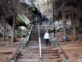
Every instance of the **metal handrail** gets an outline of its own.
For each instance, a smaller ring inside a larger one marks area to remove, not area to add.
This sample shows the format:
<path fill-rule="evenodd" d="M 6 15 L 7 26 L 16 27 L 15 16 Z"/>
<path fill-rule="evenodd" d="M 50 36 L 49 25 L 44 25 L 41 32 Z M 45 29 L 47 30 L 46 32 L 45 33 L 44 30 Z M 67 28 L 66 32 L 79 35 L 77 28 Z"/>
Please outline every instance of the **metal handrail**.
<path fill-rule="evenodd" d="M 16 58 L 20 48 L 23 42 L 24 38 L 22 38 L 15 52 L 12 53 L 10 60 L 12 60 Z"/>
<path fill-rule="evenodd" d="M 38 23 L 38 36 L 39 40 L 38 38 L 39 42 L 39 47 L 40 59 L 42 58 L 42 53 L 41 46 L 41 42 L 40 31 L 40 25 Z"/>
<path fill-rule="evenodd" d="M 15 52 L 14 51 L 9 59 L 11 60 L 16 59 L 18 53 L 21 46 L 22 45 L 23 45 L 24 38 L 22 38 Z M 28 42 L 30 37 L 33 26 L 33 24 L 30 30 L 29 35 L 27 39 L 27 43 Z"/>
<path fill-rule="evenodd" d="M 28 32 L 28 36 L 26 37 L 27 41 L 26 39 L 26 43 L 25 46 L 23 42 L 22 44 L 22 49 L 24 49 L 27 45 L 28 42 L 30 38 L 33 27 L 33 26 L 32 24 L 30 31 Z"/>
<path fill-rule="evenodd" d="M 40 60 L 42 57 L 41 46 L 41 38 L 39 38 L 39 48 L 40 56 Z"/>
<path fill-rule="evenodd" d="M 68 59 L 69 57 L 68 56 L 64 50 L 61 46 L 59 41 L 57 41 L 58 44 L 65 58 Z"/>
<path fill-rule="evenodd" d="M 32 29 L 33 29 L 33 25 L 32 25 L 30 30 L 29 35 L 27 38 L 27 42 L 28 42 L 31 35 Z"/>

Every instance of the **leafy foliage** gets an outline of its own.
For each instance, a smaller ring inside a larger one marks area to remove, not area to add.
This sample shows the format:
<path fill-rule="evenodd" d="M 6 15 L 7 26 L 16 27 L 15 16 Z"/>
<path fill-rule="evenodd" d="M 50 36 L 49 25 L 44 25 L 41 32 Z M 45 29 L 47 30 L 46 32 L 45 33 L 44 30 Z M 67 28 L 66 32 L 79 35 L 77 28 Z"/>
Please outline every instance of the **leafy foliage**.
<path fill-rule="evenodd" d="M 19 28 L 16 32 L 16 36 L 19 37 L 23 36 L 22 35 L 22 30 Z"/>

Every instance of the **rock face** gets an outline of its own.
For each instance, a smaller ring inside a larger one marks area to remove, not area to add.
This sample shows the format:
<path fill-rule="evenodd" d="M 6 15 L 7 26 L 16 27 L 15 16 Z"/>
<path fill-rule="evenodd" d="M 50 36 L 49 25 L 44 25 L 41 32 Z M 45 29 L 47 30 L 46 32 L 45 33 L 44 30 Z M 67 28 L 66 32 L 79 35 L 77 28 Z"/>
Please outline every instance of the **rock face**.
<path fill-rule="evenodd" d="M 35 0 L 35 3 L 34 3 L 37 8 L 38 8 L 42 15 L 46 16 L 46 18 L 49 18 L 47 19 L 52 20 L 53 13 L 52 6 L 52 2 L 49 0 L 38 0 L 40 1 Z M 45 8 L 46 8 L 46 9 L 45 10 Z"/>
<path fill-rule="evenodd" d="M 11 27 L 12 28 L 7 22 L 5 28 L 6 28 L 5 31 L 6 34 L 5 35 L 6 37 L 11 36 L 11 29 L 12 31 Z M 3 25 L 1 21 L 0 24 L 0 35 L 3 36 Z"/>
<path fill-rule="evenodd" d="M 32 6 L 33 5 L 40 11 L 42 15 L 46 16 L 49 20 L 52 20 L 53 13 L 52 8 L 52 4 L 51 0 L 21 0 L 21 2 L 23 2 L 27 3 L 27 4 Z M 46 8 L 46 9 L 45 10 L 45 8 Z"/>
<path fill-rule="evenodd" d="M 32 6 L 32 4 L 33 0 L 21 0 L 19 1 L 27 4 L 31 6 Z"/>
<path fill-rule="evenodd" d="M 52 20 L 53 19 L 52 1 L 51 0 L 20 0 L 20 2 L 25 3 L 28 5 L 33 7 L 36 7 L 37 9 L 41 14 L 42 15 L 42 18 L 43 18 L 42 21 L 47 21 L 47 25 L 48 25 L 48 23 L 50 23 Z M 44 20 L 43 19 L 44 19 Z M 44 22 L 43 23 L 44 23 Z"/>

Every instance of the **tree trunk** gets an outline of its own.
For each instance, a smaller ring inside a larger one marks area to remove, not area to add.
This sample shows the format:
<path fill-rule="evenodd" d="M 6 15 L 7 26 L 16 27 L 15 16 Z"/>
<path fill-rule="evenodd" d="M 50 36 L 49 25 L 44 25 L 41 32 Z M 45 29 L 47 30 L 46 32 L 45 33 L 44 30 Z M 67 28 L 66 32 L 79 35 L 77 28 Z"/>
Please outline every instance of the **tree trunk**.
<path fill-rule="evenodd" d="M 75 18 L 74 16 L 72 20 L 73 24 L 72 27 L 73 25 L 73 39 L 76 40 L 77 40 L 76 29 L 76 25 Z"/>
<path fill-rule="evenodd" d="M 64 36 L 67 36 L 66 27 L 66 21 L 63 21 L 63 26 Z"/>
<path fill-rule="evenodd" d="M 15 40 L 15 15 L 13 18 L 13 24 L 11 36 L 11 42 L 12 44 Z"/>
<path fill-rule="evenodd" d="M 55 37 L 55 27 L 54 20 L 55 22 L 54 17 L 54 0 L 52 2 L 52 6 L 53 16 L 53 20 L 52 18 L 53 22 L 53 30 L 54 32 L 53 31 Z"/>
<path fill-rule="evenodd" d="M 5 39 L 5 21 L 3 17 L 2 18 L 1 20 L 3 21 L 3 40 L 2 40 L 4 43 Z"/>

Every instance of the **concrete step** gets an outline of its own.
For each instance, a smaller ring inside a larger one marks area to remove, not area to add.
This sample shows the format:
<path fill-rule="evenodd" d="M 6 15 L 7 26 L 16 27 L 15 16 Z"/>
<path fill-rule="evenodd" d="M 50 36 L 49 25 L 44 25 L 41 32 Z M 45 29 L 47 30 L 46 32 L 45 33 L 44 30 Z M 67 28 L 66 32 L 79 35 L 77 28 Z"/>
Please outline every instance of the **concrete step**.
<path fill-rule="evenodd" d="M 61 62 L 61 59 L 59 58 L 57 59 L 42 59 L 42 62 Z"/>
<path fill-rule="evenodd" d="M 34 52 L 38 51 L 39 53 L 39 48 L 26 48 L 26 49 L 22 51 L 27 52 Z"/>
<path fill-rule="evenodd" d="M 20 57 L 29 56 L 27 57 L 34 56 L 32 57 L 39 56 L 39 53 L 35 54 L 36 53 L 27 53 L 29 54 L 25 53 L 23 54 L 21 54 Z"/>
<path fill-rule="evenodd" d="M 41 59 L 43 60 L 37 59 L 18 59 L 17 62 L 41 62 L 39 61 L 44 62 L 61 62 L 61 59 Z"/>
<path fill-rule="evenodd" d="M 33 46 L 40 46 L 37 44 L 30 44 L 26 47 Z"/>
<path fill-rule="evenodd" d="M 58 50 L 42 50 L 42 52 L 58 52 Z"/>
<path fill-rule="evenodd" d="M 55 54 L 44 54 L 41 56 L 58 56 L 60 54 L 57 53 Z"/>
<path fill-rule="evenodd" d="M 42 48 L 42 51 L 58 51 L 58 49 L 46 48 Z M 38 48 L 27 48 L 23 50 L 24 52 L 24 50 L 27 51 L 36 51 L 40 49 Z"/>
<path fill-rule="evenodd" d="M 33 54 L 39 54 L 39 53 L 31 51 L 32 52 L 25 52 L 22 54 L 28 54 L 26 55 Z"/>
<path fill-rule="evenodd" d="M 40 48 L 37 46 L 30 46 L 27 48 Z"/>
<path fill-rule="evenodd" d="M 24 59 L 39 59 L 39 55 L 37 56 L 21 56 L 17 58 Z"/>
<path fill-rule="evenodd" d="M 38 40 L 36 41 L 32 40 L 34 41 L 28 41 L 31 42 L 35 42 L 33 43 L 38 42 Z"/>
<path fill-rule="evenodd" d="M 28 59 L 26 58 L 33 59 L 37 59 L 38 58 L 39 60 L 39 55 L 32 55 L 28 56 L 30 55 L 24 55 L 26 56 L 21 56 L 17 58 Z M 42 58 L 49 59 L 56 59 L 61 57 L 59 55 L 55 56 L 51 56 L 47 55 L 49 56 L 45 55 L 47 56 L 42 56 Z"/>
<path fill-rule="evenodd" d="M 26 53 L 20 56 L 39 56 L 39 53 L 35 54 L 30 53 L 28 54 Z M 58 56 L 60 54 L 42 54 L 42 56 Z"/>
<path fill-rule="evenodd" d="M 17 62 L 39 62 L 39 59 L 18 59 Z"/>
<path fill-rule="evenodd" d="M 34 49 L 27 49 L 22 52 L 23 55 L 28 54 L 26 55 L 33 54 L 39 54 L 39 49 L 37 48 L 38 49 L 32 48 Z M 45 55 L 58 55 L 59 54 L 58 50 L 42 50 L 42 54 Z"/>
<path fill-rule="evenodd" d="M 54 49 L 49 48 L 45 49 L 41 49 L 44 51 L 60 51 L 58 49 Z"/>
<path fill-rule="evenodd" d="M 59 56 L 44 56 L 41 58 L 48 59 L 57 59 L 61 57 Z"/>
<path fill-rule="evenodd" d="M 42 54 L 52 54 L 56 53 L 55 54 L 59 52 L 57 51 L 48 51 L 50 52 L 46 51 L 42 51 Z M 31 53 L 35 54 L 34 53 L 36 54 L 40 52 L 38 51 L 32 51 L 28 52 L 30 51 L 26 51 L 23 53 L 29 53 L 27 54 Z"/>

